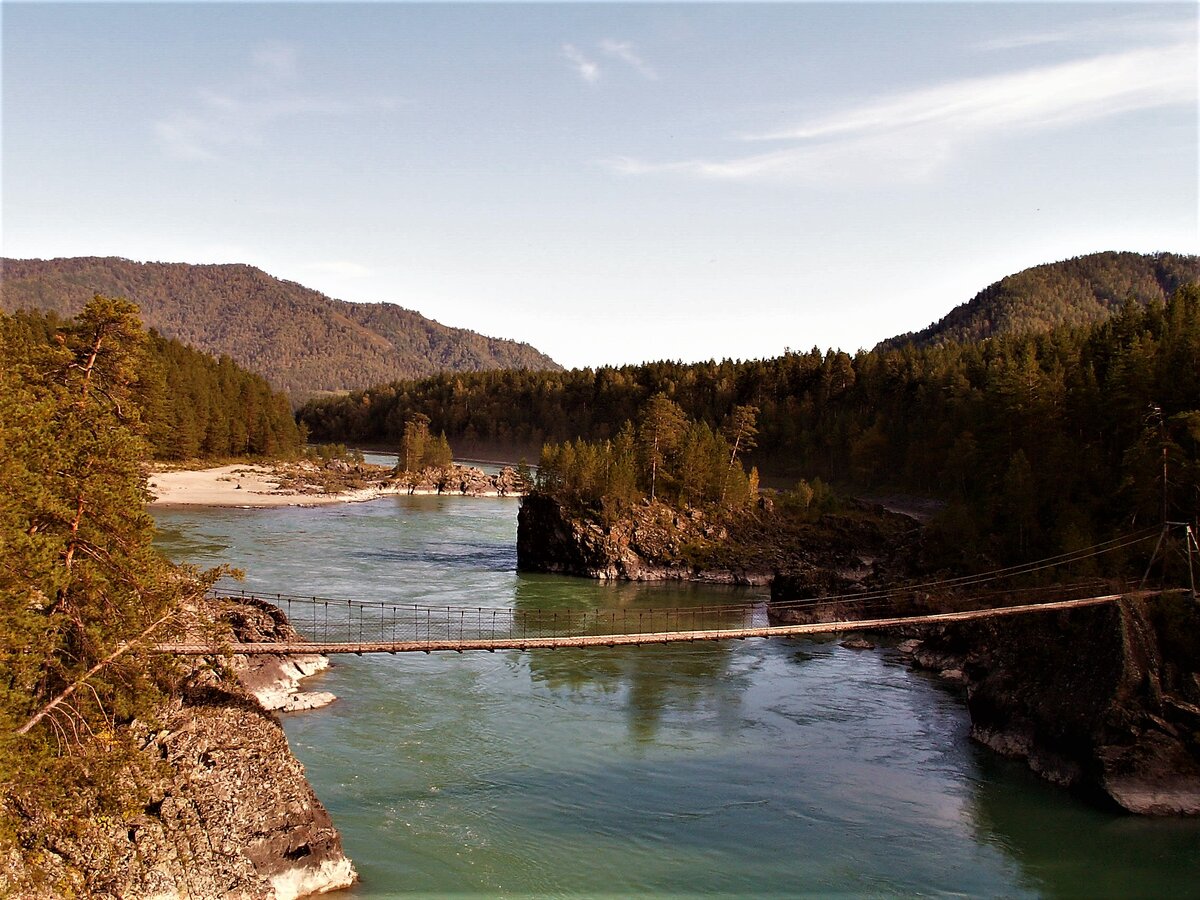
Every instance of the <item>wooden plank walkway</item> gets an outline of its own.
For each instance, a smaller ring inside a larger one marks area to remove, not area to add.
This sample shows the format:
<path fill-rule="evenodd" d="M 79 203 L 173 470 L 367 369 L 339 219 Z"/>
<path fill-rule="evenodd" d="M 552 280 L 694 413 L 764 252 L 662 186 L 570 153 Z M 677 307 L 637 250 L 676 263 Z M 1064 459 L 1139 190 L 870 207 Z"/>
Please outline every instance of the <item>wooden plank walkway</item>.
<path fill-rule="evenodd" d="M 157 645 L 156 652 L 178 655 L 205 655 L 227 653 L 247 655 L 276 654 L 329 654 L 401 653 L 445 651 L 480 651 L 583 648 L 785 637 L 881 629 L 904 625 L 931 624 L 980 620 L 1009 616 L 1067 610 L 1110 603 L 1121 600 L 1159 595 L 1161 591 L 1140 591 L 1077 599 L 926 615 L 775 626 L 690 631 L 686 630 L 624 634 L 538 636 L 499 638 L 476 638 L 399 641 L 256 643 L 215 645 L 208 643 L 170 643 Z"/>

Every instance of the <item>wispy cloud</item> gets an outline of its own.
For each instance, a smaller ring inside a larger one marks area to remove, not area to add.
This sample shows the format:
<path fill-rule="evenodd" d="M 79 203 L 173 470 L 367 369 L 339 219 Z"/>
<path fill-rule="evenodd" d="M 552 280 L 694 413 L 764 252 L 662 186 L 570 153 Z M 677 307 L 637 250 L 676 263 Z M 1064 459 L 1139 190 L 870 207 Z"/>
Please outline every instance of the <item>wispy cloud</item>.
<path fill-rule="evenodd" d="M 251 57 L 254 67 L 261 73 L 279 80 L 293 80 L 299 76 L 299 51 L 296 46 L 278 41 L 269 41 L 255 48 Z"/>
<path fill-rule="evenodd" d="M 603 54 L 627 66 L 648 80 L 658 80 L 658 72 L 640 56 L 631 42 L 606 39 L 596 44 L 596 48 Z M 595 84 L 601 80 L 603 71 L 599 63 L 576 46 L 569 43 L 562 46 L 562 55 L 571 65 L 576 74 L 589 84 Z"/>
<path fill-rule="evenodd" d="M 1118 40 L 1126 45 L 1132 41 L 1170 41 L 1180 36 L 1181 22 L 1176 19 L 1148 18 L 1138 14 L 1087 21 L 1034 31 L 1025 31 L 1008 35 L 1000 35 L 977 43 L 974 49 L 988 51 L 1002 51 L 1041 46 Z M 1195 30 L 1190 23 L 1187 28 Z"/>
<path fill-rule="evenodd" d="M 607 39 L 600 42 L 599 47 L 604 53 L 625 63 L 644 77 L 650 80 L 657 80 L 658 76 L 656 70 L 642 59 L 636 52 L 632 43 Z"/>
<path fill-rule="evenodd" d="M 624 158 L 607 162 L 615 170 L 634 175 L 668 172 L 732 180 L 783 180 L 827 185 L 843 181 L 919 181 L 927 178 L 974 143 L 1116 116 L 1133 111 L 1197 103 L 1196 48 L 1188 41 L 985 77 L 964 79 L 892 95 L 788 126 L 740 136 L 744 142 L 782 142 L 790 145 L 773 151 L 724 159 L 697 159 L 660 163 Z"/>
<path fill-rule="evenodd" d="M 163 150 L 177 159 L 203 161 L 219 159 L 236 149 L 262 145 L 267 130 L 286 120 L 307 116 L 341 116 L 396 107 L 398 102 L 387 97 L 349 99 L 326 94 L 310 93 L 303 90 L 298 48 L 284 43 L 272 42 L 258 46 L 251 54 L 248 67 L 241 77 L 221 87 L 203 87 L 196 89 L 188 102 L 160 117 L 153 125 L 154 134 Z"/>
<path fill-rule="evenodd" d="M 590 84 L 596 83 L 601 78 L 601 71 L 599 66 L 596 62 L 585 55 L 573 44 L 563 44 L 562 49 L 562 55 L 569 61 L 576 72 L 584 81 Z"/>

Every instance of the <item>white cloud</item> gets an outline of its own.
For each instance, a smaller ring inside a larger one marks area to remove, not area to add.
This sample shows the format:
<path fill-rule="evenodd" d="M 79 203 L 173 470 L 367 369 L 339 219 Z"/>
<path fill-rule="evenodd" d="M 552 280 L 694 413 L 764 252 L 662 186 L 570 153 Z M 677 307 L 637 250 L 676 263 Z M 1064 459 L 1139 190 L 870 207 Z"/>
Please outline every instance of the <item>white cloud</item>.
<path fill-rule="evenodd" d="M 1001 139 L 1022 132 L 1061 127 L 1136 111 L 1197 103 L 1196 47 L 1189 41 L 985 77 L 965 79 L 897 94 L 788 126 L 742 136 L 742 141 L 790 143 L 784 149 L 721 160 L 699 159 L 660 163 L 623 159 L 608 162 L 612 168 L 631 175 L 674 172 L 705 178 L 740 180 L 784 180 L 820 184 L 843 181 L 919 181 L 927 178 L 975 142 Z"/>
<path fill-rule="evenodd" d="M 606 54 L 622 61 L 649 80 L 657 80 L 658 76 L 656 70 L 644 61 L 635 51 L 632 43 L 615 41 L 606 39 L 600 42 L 599 47 Z"/>
<path fill-rule="evenodd" d="M 578 48 L 571 44 L 564 44 L 562 48 L 562 54 L 572 65 L 579 76 L 586 82 L 590 84 L 596 83 L 601 78 L 601 71 L 598 64 L 584 55 Z"/>
<path fill-rule="evenodd" d="M 218 159 L 234 149 L 261 145 L 267 128 L 285 120 L 308 116 L 338 116 L 395 108 L 398 102 L 386 97 L 350 99 L 304 92 L 294 84 L 301 79 L 298 48 L 279 43 L 268 43 L 256 48 L 251 55 L 249 68 L 242 78 L 222 88 L 202 87 L 195 91 L 189 103 L 164 115 L 153 123 L 153 131 L 162 148 L 171 156 L 185 160 L 205 161 Z"/>
<path fill-rule="evenodd" d="M 747 140 L 799 140 L 888 131 L 912 127 L 934 125 L 969 135 L 1016 128 L 1038 128 L 1110 116 L 1134 110 L 1188 102 L 1196 98 L 1195 49 L 1182 44 L 1169 48 L 1145 49 L 995 76 L 967 79 L 903 94 L 773 132 L 747 136 Z"/>

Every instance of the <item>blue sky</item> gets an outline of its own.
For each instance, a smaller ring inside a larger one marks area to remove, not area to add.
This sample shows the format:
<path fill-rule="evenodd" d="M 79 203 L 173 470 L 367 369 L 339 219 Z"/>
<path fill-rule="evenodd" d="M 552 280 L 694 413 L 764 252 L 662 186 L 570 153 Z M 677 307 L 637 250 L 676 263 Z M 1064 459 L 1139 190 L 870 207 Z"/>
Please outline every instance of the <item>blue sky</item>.
<path fill-rule="evenodd" d="M 116 255 L 139 260 L 248 263 L 346 300 L 394 301 L 445 323 L 530 342 L 569 367 L 659 359 L 756 358 L 816 345 L 852 350 L 930 323 L 995 279 L 1030 265 L 1099 250 L 1199 252 L 1196 4 L 864 3 L 818 4 L 3 4 L 3 16 L 3 252 L 16 257 Z"/>

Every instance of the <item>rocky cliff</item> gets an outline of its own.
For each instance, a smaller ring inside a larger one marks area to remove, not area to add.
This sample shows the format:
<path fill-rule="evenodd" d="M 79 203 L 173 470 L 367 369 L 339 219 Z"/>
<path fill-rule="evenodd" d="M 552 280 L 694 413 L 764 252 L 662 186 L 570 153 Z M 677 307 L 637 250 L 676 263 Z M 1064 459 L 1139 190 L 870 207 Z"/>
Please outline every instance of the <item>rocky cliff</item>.
<path fill-rule="evenodd" d="M 907 626 L 896 633 L 909 639 L 899 645 L 916 667 L 932 671 L 964 687 L 975 740 L 1006 756 L 1024 760 L 1038 775 L 1090 798 L 1133 813 L 1153 815 L 1200 815 L 1200 606 L 1179 594 L 1064 611 L 935 626 Z M 819 606 L 780 607 L 789 600 L 813 596 L 809 586 L 781 580 L 773 586 L 773 621 L 782 623 L 839 620 L 938 611 L 911 599 L 868 609 L 847 600 Z"/>
<path fill-rule="evenodd" d="M 637 506 L 624 518 L 608 525 L 571 512 L 550 496 L 533 494 L 524 497 L 518 516 L 517 555 L 519 569 L 589 577 L 604 580 L 652 581 L 659 580 L 699 580 L 761 584 L 768 582 L 771 572 L 713 567 L 701 569 L 690 553 L 710 542 L 726 538 L 725 528 L 707 523 L 701 515 L 682 513 L 659 503 Z"/>
<path fill-rule="evenodd" d="M 101 815 L 74 822 L 68 829 L 37 820 L 48 813 L 32 807 L 26 825 L 29 835 L 50 836 L 35 854 L 15 854 L 0 863 L 0 896 L 44 897 L 83 896 L 102 898 L 242 898 L 246 900 L 287 900 L 349 887 L 357 877 L 329 815 L 306 780 L 303 766 L 291 753 L 278 717 L 266 710 L 220 659 L 198 660 L 160 713 L 155 728 L 136 721 L 128 728 L 143 758 L 122 774 L 127 796 L 137 799 L 123 815 Z M 251 604 L 244 611 L 245 620 L 261 628 L 265 611 Z"/>
<path fill-rule="evenodd" d="M 917 525 L 910 518 L 867 505 L 850 505 L 846 512 L 813 518 L 790 516 L 769 507 L 753 510 L 725 520 L 698 508 L 679 510 L 659 502 L 640 503 L 614 522 L 607 522 L 567 508 L 553 498 L 537 492 L 524 497 L 518 518 L 518 569 L 596 578 L 640 581 L 675 580 L 762 585 L 769 584 L 779 571 L 807 573 L 809 577 L 832 583 L 866 584 L 888 572 L 907 571 L 909 563 L 902 549 L 911 546 Z"/>
<path fill-rule="evenodd" d="M 1042 777 L 1135 813 L 1155 815 L 1200 815 L 1200 605 L 1178 595 L 1059 612 L 961 624 L 931 631 L 913 653 L 918 666 L 963 672 L 974 738 L 1003 755 L 1022 759 Z"/>

